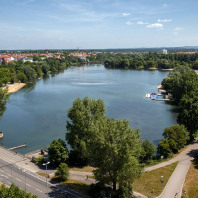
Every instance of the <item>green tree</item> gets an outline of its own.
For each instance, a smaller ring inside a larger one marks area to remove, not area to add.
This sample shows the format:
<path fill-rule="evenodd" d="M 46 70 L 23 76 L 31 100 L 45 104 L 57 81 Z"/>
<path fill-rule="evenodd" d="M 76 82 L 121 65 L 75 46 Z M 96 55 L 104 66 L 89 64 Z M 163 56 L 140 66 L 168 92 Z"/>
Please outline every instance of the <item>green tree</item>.
<path fill-rule="evenodd" d="M 148 163 L 150 159 L 151 160 L 152 160 L 154 155 L 154 153 L 156 150 L 155 146 L 148 140 L 146 138 L 146 140 L 142 142 L 142 147 L 143 151 L 140 160 L 141 158 L 141 162 L 146 163 Z"/>
<path fill-rule="evenodd" d="M 56 174 L 55 172 L 55 176 L 57 176 L 62 179 L 65 180 L 67 180 L 69 176 L 69 169 L 66 163 L 61 163 L 57 169 Z"/>
<path fill-rule="evenodd" d="M 158 155 L 163 156 L 165 158 L 171 157 L 173 154 L 173 153 L 170 147 L 172 146 L 170 145 L 173 145 L 171 140 L 168 140 L 163 138 L 162 141 L 161 140 L 158 144 L 157 151 Z"/>
<path fill-rule="evenodd" d="M 89 143 L 88 145 L 90 153 L 90 158 L 94 164 L 97 168 L 94 173 L 96 180 L 107 185 L 112 185 L 115 194 L 119 193 L 121 197 L 125 197 L 127 198 L 132 197 L 132 184 L 135 178 L 139 176 L 141 172 L 141 166 L 139 163 L 139 158 L 141 154 L 142 147 L 141 146 L 141 140 L 139 130 L 132 130 L 129 126 L 129 122 L 126 120 L 121 120 L 117 121 L 113 119 L 103 119 L 101 122 L 101 120 L 92 124 L 92 130 L 94 134 L 89 138 Z"/>
<path fill-rule="evenodd" d="M 17 186 L 12 183 L 10 187 L 5 187 L 5 185 L 3 184 L 0 189 L 0 197 L 3 198 L 37 198 L 37 196 L 35 195 L 31 195 L 31 193 L 27 193 L 23 190 L 22 190 Z"/>
<path fill-rule="evenodd" d="M 164 138 L 168 140 L 173 140 L 175 143 L 175 148 L 172 148 L 172 150 L 174 153 L 181 149 L 182 148 L 186 145 L 188 140 L 189 140 L 189 133 L 183 125 L 175 125 L 168 128 L 165 128 L 163 134 Z"/>
<path fill-rule="evenodd" d="M 193 140 L 195 134 L 198 129 L 198 97 L 195 92 L 194 94 L 190 95 L 185 95 L 181 100 L 179 106 L 179 114 L 177 118 L 178 123 L 181 124 L 185 125 L 185 126 L 188 130 L 190 133 L 190 140 Z"/>
<path fill-rule="evenodd" d="M 72 149 L 76 151 L 76 155 L 83 158 L 88 158 L 87 143 L 92 135 L 92 131 L 90 129 L 91 124 L 95 122 L 96 121 L 102 120 L 105 116 L 105 111 L 104 102 L 100 99 L 96 100 L 94 99 L 92 100 L 87 97 L 85 97 L 82 101 L 80 98 L 76 99 L 73 103 L 73 107 L 68 110 L 68 115 L 69 121 L 67 121 L 67 125 L 66 128 L 67 128 L 66 139 L 70 145 L 71 145 Z"/>
<path fill-rule="evenodd" d="M 51 143 L 49 148 L 48 149 L 48 153 L 50 161 L 55 165 L 59 165 L 61 163 L 65 163 L 68 158 L 68 150 L 64 141 L 60 139 L 56 140 L 53 140 Z"/>
<path fill-rule="evenodd" d="M 19 72 L 17 75 L 17 79 L 21 81 L 23 83 L 28 81 L 27 77 L 26 76 L 23 72 Z"/>
<path fill-rule="evenodd" d="M 165 128 L 163 134 L 164 137 L 162 141 L 158 143 L 158 154 L 163 155 L 165 158 L 170 156 L 174 153 L 176 153 L 182 148 L 186 145 L 189 139 L 189 133 L 186 128 L 182 125 L 175 125 L 168 128 Z"/>
<path fill-rule="evenodd" d="M 4 89 L 0 88 L 0 119 L 1 121 L 1 117 L 6 108 L 5 106 L 5 102 L 3 101 L 6 97 L 7 89 Z"/>
<path fill-rule="evenodd" d="M 193 69 L 198 70 L 198 59 L 194 62 Z"/>
<path fill-rule="evenodd" d="M 184 66 L 180 66 L 176 68 L 175 68 L 173 72 L 169 74 L 167 78 L 165 78 L 162 82 L 162 84 L 166 90 L 170 93 L 175 103 L 178 105 L 180 101 L 184 95 L 189 95 L 189 93 L 194 92 L 198 93 L 198 76 L 193 70 L 188 67 Z"/>

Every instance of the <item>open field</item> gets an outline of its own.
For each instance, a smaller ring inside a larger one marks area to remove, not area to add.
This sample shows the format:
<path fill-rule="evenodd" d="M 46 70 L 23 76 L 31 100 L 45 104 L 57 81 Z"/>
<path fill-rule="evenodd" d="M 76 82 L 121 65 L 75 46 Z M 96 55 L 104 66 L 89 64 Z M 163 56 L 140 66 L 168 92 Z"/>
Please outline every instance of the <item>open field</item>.
<path fill-rule="evenodd" d="M 195 162 L 195 159 L 194 161 L 190 168 L 186 177 L 183 189 L 183 195 L 187 198 L 198 198 L 198 158 Z"/>
<path fill-rule="evenodd" d="M 177 162 L 172 164 L 155 170 L 147 172 L 144 172 L 141 178 L 135 180 L 133 186 L 133 190 L 147 196 L 151 197 L 155 197 L 160 195 L 161 194 L 169 179 L 169 178 L 175 169 L 176 165 L 177 167 Z M 163 181 L 163 184 L 161 184 L 161 181 Z"/>

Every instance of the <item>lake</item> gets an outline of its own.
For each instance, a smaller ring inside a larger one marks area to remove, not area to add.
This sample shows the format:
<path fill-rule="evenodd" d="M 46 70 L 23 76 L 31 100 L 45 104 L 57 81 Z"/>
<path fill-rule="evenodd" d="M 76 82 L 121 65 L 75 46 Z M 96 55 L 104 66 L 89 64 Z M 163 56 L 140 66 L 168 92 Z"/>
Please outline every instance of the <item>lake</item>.
<path fill-rule="evenodd" d="M 145 98 L 145 93 L 157 92 L 157 87 L 169 72 L 155 71 L 151 71 L 121 70 L 105 69 L 104 65 L 98 64 L 78 67 L 71 67 L 63 72 L 45 79 L 38 80 L 35 86 L 28 88 L 24 88 L 15 93 L 11 94 L 7 102 L 5 111 L 0 122 L 0 131 L 4 131 L 4 138 L 0 140 L 0 144 L 9 148 L 27 143 L 28 147 L 18 150 L 18 152 L 25 153 L 47 147 L 52 140 L 60 138 L 65 139 L 67 114 L 67 110 L 71 107 L 74 100 L 79 97 L 83 98 L 86 96 L 97 99 L 99 98 L 103 99 L 106 107 L 106 116 L 117 119 L 126 119 L 130 121 L 130 126 L 134 129 L 139 128 L 143 139 L 148 139 L 156 145 L 162 138 L 163 129 L 177 123 L 176 122 L 177 115 L 175 107 L 164 102 L 160 101 L 154 101 Z"/>

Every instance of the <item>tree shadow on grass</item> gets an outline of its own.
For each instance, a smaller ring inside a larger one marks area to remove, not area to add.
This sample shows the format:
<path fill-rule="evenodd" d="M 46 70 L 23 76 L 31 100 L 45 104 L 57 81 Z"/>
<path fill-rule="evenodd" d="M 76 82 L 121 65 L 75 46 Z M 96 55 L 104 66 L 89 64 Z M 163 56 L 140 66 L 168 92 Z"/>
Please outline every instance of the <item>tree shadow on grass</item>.
<path fill-rule="evenodd" d="M 197 170 L 198 168 L 198 152 L 196 157 L 195 155 L 195 157 L 193 161 L 194 166 Z"/>
<path fill-rule="evenodd" d="M 194 158 L 193 161 L 193 163 L 196 169 L 198 169 L 198 149 L 194 150 L 191 150 L 188 154 L 189 156 Z"/>

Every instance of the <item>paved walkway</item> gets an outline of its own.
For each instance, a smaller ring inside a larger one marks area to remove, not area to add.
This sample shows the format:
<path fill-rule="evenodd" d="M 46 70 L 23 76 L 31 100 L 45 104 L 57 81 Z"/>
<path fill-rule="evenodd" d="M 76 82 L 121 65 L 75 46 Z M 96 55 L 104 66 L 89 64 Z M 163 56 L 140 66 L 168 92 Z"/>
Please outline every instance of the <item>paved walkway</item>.
<path fill-rule="evenodd" d="M 191 152 L 193 150 L 194 150 L 198 149 L 198 140 L 195 141 L 187 147 L 184 151 L 179 154 L 174 158 L 172 158 L 172 159 L 165 162 L 163 162 L 159 164 L 149 167 L 145 168 L 145 172 L 148 171 L 154 170 L 160 168 L 171 164 L 181 160 L 184 160 L 190 151 Z"/>
<path fill-rule="evenodd" d="M 24 156 L 17 153 L 16 155 L 16 153 L 5 148 L 0 146 L 0 158 L 1 158 L 9 162 L 10 163 L 18 165 L 18 166 L 27 170 L 35 173 L 40 171 L 40 168 L 34 164 L 35 163 L 30 162 L 30 159 L 25 157 Z"/>
<path fill-rule="evenodd" d="M 162 198 L 178 198 L 182 196 L 182 190 L 185 179 L 186 176 L 193 160 L 193 155 L 194 157 L 195 153 L 198 153 L 198 141 L 195 141 L 195 142 L 187 147 L 187 149 L 181 153 L 182 154 L 175 159 L 179 159 L 179 162 L 173 173 L 169 179 L 169 180 L 165 188 L 162 193 L 159 197 Z"/>

